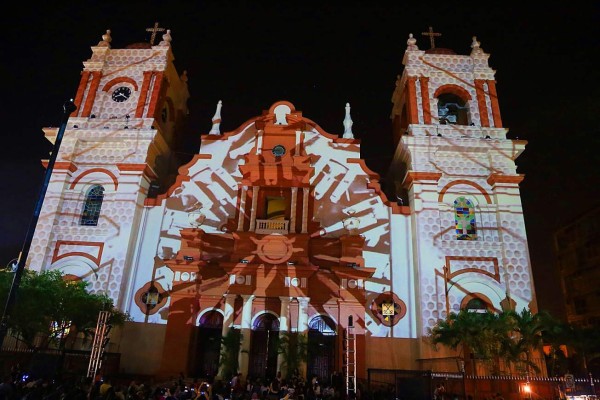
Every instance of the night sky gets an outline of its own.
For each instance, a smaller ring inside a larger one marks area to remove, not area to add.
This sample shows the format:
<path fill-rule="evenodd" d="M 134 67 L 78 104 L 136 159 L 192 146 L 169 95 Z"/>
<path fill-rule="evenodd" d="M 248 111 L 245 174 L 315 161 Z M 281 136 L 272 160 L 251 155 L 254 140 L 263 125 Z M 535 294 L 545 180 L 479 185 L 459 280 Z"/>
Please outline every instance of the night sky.
<path fill-rule="evenodd" d="M 4 97 L 0 111 L 4 123 L 3 138 L 4 155 L 0 162 L 0 174 L 3 190 L 0 217 L 0 264 L 6 265 L 21 250 L 45 173 L 40 162 L 53 149 L 43 136 L 42 127 L 59 125 L 64 101 L 75 96 L 83 64 L 107 28 L 112 31 L 112 48 L 149 40 L 146 29 L 156 22 L 171 30 L 175 65 L 180 72 L 188 70 L 190 92 L 190 131 L 183 152 L 190 156 L 198 151 L 200 135 L 208 133 L 217 102 L 223 100 L 221 132 L 232 130 L 279 100 L 288 100 L 329 133 L 342 135 L 345 102 L 351 103 L 354 136 L 362 141 L 362 155 L 369 167 L 383 175 L 391 156 L 391 98 L 396 78 L 402 71 L 402 60 L 409 32 L 415 35 L 419 49 L 429 49 L 429 39 L 421 34 L 431 26 L 443 36 L 436 38 L 436 47 L 450 48 L 458 54 L 469 55 L 472 36 L 477 36 L 495 71 L 503 125 L 509 128 L 509 137 L 528 140 L 526 150 L 517 161 L 518 173 L 525 174 L 521 191 L 539 306 L 560 316 L 563 311 L 554 262 L 552 234 L 557 227 L 598 204 L 600 157 L 598 117 L 600 108 L 597 59 L 599 54 L 600 12 L 599 2 L 496 2 L 492 5 L 463 2 L 376 2 L 368 6 L 355 2 L 294 2 L 123 1 L 79 2 L 58 7 L 52 1 L 42 5 L 23 2 L 13 4 L 18 10 L 0 16 L 3 29 L 0 67 Z"/>

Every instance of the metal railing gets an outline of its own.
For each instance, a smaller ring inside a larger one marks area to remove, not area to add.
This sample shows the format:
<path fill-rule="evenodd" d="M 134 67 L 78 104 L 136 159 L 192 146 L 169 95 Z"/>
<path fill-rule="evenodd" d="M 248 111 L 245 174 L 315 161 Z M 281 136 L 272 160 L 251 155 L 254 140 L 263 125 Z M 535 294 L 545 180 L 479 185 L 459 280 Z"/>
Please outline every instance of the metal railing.
<path fill-rule="evenodd" d="M 256 219 L 256 227 L 255 232 L 261 234 L 267 234 L 278 233 L 285 234 L 289 233 L 289 220 L 276 219 L 272 220 L 264 219 Z"/>

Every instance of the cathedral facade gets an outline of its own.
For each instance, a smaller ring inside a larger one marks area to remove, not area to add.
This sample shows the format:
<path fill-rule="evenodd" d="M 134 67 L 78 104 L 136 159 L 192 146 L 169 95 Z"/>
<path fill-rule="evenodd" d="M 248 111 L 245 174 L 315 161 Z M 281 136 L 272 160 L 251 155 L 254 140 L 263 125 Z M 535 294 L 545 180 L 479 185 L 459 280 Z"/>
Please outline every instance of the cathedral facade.
<path fill-rule="evenodd" d="M 239 369 L 244 376 L 265 377 L 287 368 L 277 346 L 283 336 L 304 338 L 309 351 L 301 366 L 302 375 L 327 377 L 334 371 L 344 371 L 347 379 L 365 379 L 369 369 L 436 369 L 436 361 L 449 355 L 432 349 L 426 339 L 428 329 L 451 312 L 465 309 L 537 308 L 519 189 L 523 176 L 516 172 L 515 160 L 524 149 L 526 141 L 509 139 L 501 119 L 493 69 L 475 37 L 470 55 L 458 55 L 447 49 L 420 50 L 410 34 L 391 104 L 391 130 L 396 148 L 386 181 L 392 185 L 384 191 L 377 176 L 360 157 L 360 140 L 353 137 L 350 105 L 346 105 L 344 133 L 327 133 L 289 101 L 277 101 L 233 131 L 220 132 L 221 102 L 217 106 L 211 131 L 201 137 L 200 151 L 171 178 L 173 148 L 187 114 L 187 75 L 176 71 L 169 30 L 158 44 L 146 43 L 113 50 L 108 30 L 85 63 L 74 101 L 77 107 L 68 119 L 26 265 L 33 270 L 60 270 L 67 276 L 88 281 L 91 291 L 107 293 L 133 319 L 111 335 L 111 348 L 121 353 L 120 369 L 125 373 L 166 376 L 184 373 L 188 376 L 219 375 L 221 339 L 234 329 L 240 332 Z M 53 142 L 58 130 L 45 128 L 46 137 Z"/>

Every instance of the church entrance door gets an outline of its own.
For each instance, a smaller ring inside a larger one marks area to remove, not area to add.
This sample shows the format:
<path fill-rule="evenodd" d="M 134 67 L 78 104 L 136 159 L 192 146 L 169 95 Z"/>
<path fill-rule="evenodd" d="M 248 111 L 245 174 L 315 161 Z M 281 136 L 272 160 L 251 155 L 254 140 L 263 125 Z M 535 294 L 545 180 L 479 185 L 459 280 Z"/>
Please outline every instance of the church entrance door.
<path fill-rule="evenodd" d="M 311 320 L 309 324 L 308 341 L 308 351 L 307 370 L 308 374 L 307 378 L 310 379 L 315 376 L 324 384 L 329 384 L 335 368 L 336 348 L 336 325 L 328 316 L 317 316 Z"/>
<path fill-rule="evenodd" d="M 258 317 L 255 321 L 252 329 L 251 338 L 251 348 L 249 358 L 249 364 L 248 377 L 253 379 L 258 378 L 262 379 L 267 378 L 271 379 L 275 377 L 277 372 L 277 362 L 279 338 L 279 319 L 272 314 L 266 313 Z"/>
<path fill-rule="evenodd" d="M 195 367 L 196 376 L 203 377 L 212 378 L 216 376 L 218 372 L 223 322 L 223 318 L 222 314 L 216 311 L 209 311 L 202 316 L 199 322 L 197 333 L 196 369 Z"/>

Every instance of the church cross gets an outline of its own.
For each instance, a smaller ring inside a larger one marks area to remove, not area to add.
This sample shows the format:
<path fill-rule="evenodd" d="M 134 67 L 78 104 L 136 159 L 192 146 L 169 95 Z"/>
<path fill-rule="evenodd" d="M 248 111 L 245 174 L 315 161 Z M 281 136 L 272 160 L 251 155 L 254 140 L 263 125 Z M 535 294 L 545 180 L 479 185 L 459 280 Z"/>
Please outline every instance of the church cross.
<path fill-rule="evenodd" d="M 435 46 L 434 37 L 443 35 L 440 33 L 438 33 L 434 32 L 432 27 L 430 25 L 429 28 L 428 32 L 422 32 L 421 34 L 425 36 L 429 36 L 430 40 L 430 44 L 432 49 L 436 47 Z"/>
<path fill-rule="evenodd" d="M 156 37 L 157 32 L 161 32 L 165 30 L 165 28 L 159 28 L 159 23 L 157 22 L 155 22 L 154 26 L 151 28 L 147 28 L 146 31 L 148 32 L 152 32 L 150 40 L 150 44 L 153 45 Z"/>

